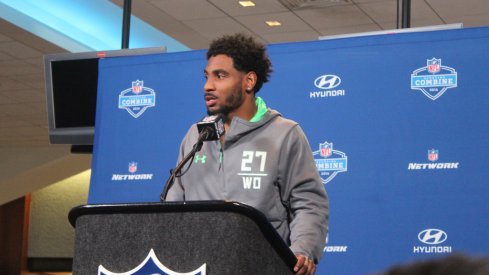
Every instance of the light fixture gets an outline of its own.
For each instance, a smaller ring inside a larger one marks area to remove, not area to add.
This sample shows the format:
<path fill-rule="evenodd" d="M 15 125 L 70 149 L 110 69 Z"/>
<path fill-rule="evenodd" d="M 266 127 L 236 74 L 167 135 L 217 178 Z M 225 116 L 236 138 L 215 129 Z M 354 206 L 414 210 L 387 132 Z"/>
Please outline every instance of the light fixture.
<path fill-rule="evenodd" d="M 278 21 L 265 21 L 265 22 L 268 26 L 273 27 L 281 26 L 281 23 Z"/>
<path fill-rule="evenodd" d="M 251 7 L 255 6 L 255 3 L 252 1 L 238 1 L 241 6 L 246 7 Z"/>
<path fill-rule="evenodd" d="M 313 9 L 332 6 L 337 5 L 341 5 L 353 2 L 350 0 L 277 0 L 281 3 L 287 8 L 291 10 L 296 10 Z"/>

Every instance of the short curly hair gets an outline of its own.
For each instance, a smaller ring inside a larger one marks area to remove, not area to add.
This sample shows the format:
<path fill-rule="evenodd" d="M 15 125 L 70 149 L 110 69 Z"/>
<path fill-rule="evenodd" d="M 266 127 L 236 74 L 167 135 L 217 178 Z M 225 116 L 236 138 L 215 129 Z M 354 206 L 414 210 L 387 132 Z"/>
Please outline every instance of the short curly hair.
<path fill-rule="evenodd" d="M 256 73 L 257 77 L 257 82 L 254 88 L 254 92 L 257 93 L 262 87 L 263 83 L 268 82 L 272 69 L 272 65 L 267 55 L 265 46 L 259 42 L 255 41 L 253 37 L 240 33 L 232 35 L 225 35 L 213 41 L 210 45 L 207 55 L 207 59 L 220 54 L 226 55 L 232 58 L 235 69 L 246 73 L 252 71 Z"/>

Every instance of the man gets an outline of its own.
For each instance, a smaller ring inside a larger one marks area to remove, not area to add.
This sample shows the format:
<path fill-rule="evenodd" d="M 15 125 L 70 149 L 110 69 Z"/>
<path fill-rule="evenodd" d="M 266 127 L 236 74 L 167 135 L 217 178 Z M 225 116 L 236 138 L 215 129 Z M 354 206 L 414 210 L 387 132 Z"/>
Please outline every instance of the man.
<path fill-rule="evenodd" d="M 271 69 L 271 63 L 266 54 L 264 46 L 256 42 L 250 37 L 240 34 L 220 38 L 212 42 L 207 53 L 208 62 L 204 72 L 206 80 L 204 87 L 204 97 L 208 114 L 223 114 L 225 118 L 225 133 L 218 142 L 205 142 L 201 150 L 196 156 L 192 165 L 177 181 L 168 192 L 167 200 L 173 201 L 188 200 L 229 200 L 238 201 L 254 207 L 263 213 L 294 252 L 298 261 L 293 270 L 298 274 L 314 274 L 318 260 L 321 256 L 326 236 L 329 211 L 326 192 L 316 169 L 309 144 L 302 130 L 296 122 L 283 118 L 277 111 L 267 108 L 264 101 L 255 95 L 268 79 Z M 198 135 L 197 127 L 193 125 L 182 141 L 179 160 L 186 155 L 197 141 Z"/>

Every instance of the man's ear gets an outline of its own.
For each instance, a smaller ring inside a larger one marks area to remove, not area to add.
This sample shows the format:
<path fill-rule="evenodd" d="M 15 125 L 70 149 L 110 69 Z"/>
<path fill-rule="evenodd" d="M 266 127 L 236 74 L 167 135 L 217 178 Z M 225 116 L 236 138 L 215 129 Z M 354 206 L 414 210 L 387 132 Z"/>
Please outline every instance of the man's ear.
<path fill-rule="evenodd" d="M 245 76 L 245 90 L 248 92 L 254 92 L 255 87 L 257 80 L 257 76 L 255 72 L 253 71 L 249 71 Z"/>

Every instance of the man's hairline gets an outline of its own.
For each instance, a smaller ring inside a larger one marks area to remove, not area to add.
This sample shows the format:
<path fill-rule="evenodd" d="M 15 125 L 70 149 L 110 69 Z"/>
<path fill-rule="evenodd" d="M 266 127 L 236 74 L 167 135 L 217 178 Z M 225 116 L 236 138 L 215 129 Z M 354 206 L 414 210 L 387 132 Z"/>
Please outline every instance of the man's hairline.
<path fill-rule="evenodd" d="M 219 55 L 223 55 L 228 57 L 232 60 L 232 64 L 233 68 L 237 70 L 239 72 L 246 74 L 252 72 L 256 73 L 257 75 L 256 70 L 248 70 L 250 71 L 242 70 L 238 69 L 235 64 L 235 59 L 231 56 L 225 53 L 216 53 L 218 54 L 214 54 L 207 57 L 207 61 L 209 61 L 210 58 L 215 57 Z M 206 71 L 205 69 L 204 72 Z"/>

